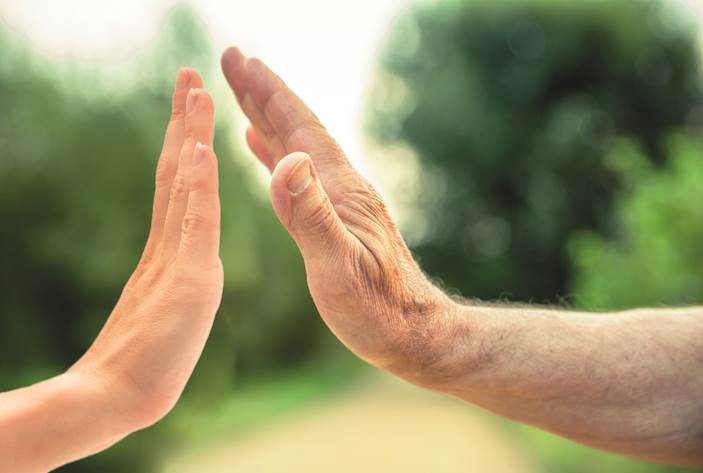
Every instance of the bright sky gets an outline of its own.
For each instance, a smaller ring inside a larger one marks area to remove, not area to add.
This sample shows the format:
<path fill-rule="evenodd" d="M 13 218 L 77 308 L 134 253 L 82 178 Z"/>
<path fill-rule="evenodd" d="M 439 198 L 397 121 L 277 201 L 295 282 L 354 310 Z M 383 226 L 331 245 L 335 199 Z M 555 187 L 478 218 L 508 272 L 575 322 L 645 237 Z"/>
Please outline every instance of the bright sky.
<path fill-rule="evenodd" d="M 191 4 L 210 32 L 216 51 L 231 45 L 239 45 L 246 54 L 259 56 L 268 63 L 308 102 L 359 167 L 365 170 L 365 162 L 360 159 L 363 144 L 362 127 L 364 96 L 378 57 L 378 51 L 395 15 L 409 4 L 411 0 L 365 0 L 343 1 L 317 0 L 235 0 L 231 1 L 191 0 Z M 30 40 L 39 50 L 53 56 L 68 57 L 74 60 L 102 63 L 122 59 L 152 41 L 167 11 L 180 3 L 172 0 L 122 0 L 115 2 L 88 0 L 0 0 L 0 17 L 14 30 Z"/>

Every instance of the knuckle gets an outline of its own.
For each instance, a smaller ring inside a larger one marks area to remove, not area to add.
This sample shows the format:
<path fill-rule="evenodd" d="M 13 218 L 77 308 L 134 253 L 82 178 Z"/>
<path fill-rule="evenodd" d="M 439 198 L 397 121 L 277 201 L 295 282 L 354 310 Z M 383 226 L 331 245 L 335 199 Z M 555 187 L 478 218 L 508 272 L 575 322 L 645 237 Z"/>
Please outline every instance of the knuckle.
<path fill-rule="evenodd" d="M 188 183 L 185 177 L 181 174 L 176 174 L 171 184 L 170 193 L 170 201 L 175 202 L 184 200 L 188 191 Z"/>
<path fill-rule="evenodd" d="M 136 305 L 148 299 L 149 295 L 153 293 L 153 288 L 164 272 L 164 265 L 156 262 L 139 274 L 139 277 L 129 289 L 130 296 L 135 301 Z"/>
<path fill-rule="evenodd" d="M 204 215 L 199 213 L 193 212 L 188 212 L 184 217 L 182 222 L 182 226 L 181 230 L 183 235 L 190 235 L 197 234 L 209 229 L 211 226 L 209 219 Z"/>
<path fill-rule="evenodd" d="M 156 244 L 154 244 L 145 249 L 137 266 L 135 273 L 140 275 L 146 272 L 150 269 L 152 262 L 155 260 L 158 249 Z"/>
<path fill-rule="evenodd" d="M 331 206 L 326 201 L 322 204 L 317 206 L 308 213 L 302 217 L 302 223 L 309 232 L 315 235 L 324 235 L 330 232 L 333 225 L 333 212 Z"/>
<path fill-rule="evenodd" d="M 326 128 L 315 118 L 308 118 L 293 126 L 281 139 L 282 142 L 290 151 L 314 147 L 318 156 L 327 160 L 340 163 L 346 162 L 346 156 L 340 147 L 336 142 L 329 134 Z"/>
<path fill-rule="evenodd" d="M 196 172 L 191 178 L 189 186 L 189 191 L 194 192 L 207 191 L 209 184 L 208 176 L 201 173 Z"/>
<path fill-rule="evenodd" d="M 154 244 L 155 245 L 148 244 L 144 250 L 138 262 L 123 291 L 123 294 L 130 292 L 136 293 L 132 295 L 139 295 L 139 291 L 134 289 L 144 284 L 145 281 L 149 281 L 153 273 L 158 270 L 157 257 L 159 250 L 158 245 Z"/>
<path fill-rule="evenodd" d="M 169 120 L 169 124 L 180 124 L 184 120 L 185 116 L 185 112 L 184 107 L 179 104 L 175 104 L 175 97 L 171 115 Z"/>
<path fill-rule="evenodd" d="M 139 279 L 149 270 L 150 264 L 153 259 L 153 250 L 145 250 L 132 275 L 130 280 L 134 280 L 135 282 Z"/>
<path fill-rule="evenodd" d="M 369 183 L 365 183 L 357 189 L 351 191 L 345 192 L 339 205 L 346 217 L 348 217 L 353 224 L 371 231 L 378 236 L 387 236 L 390 238 L 395 232 L 395 226 L 391 218 L 385 203 L 377 191 Z"/>
<path fill-rule="evenodd" d="M 176 172 L 176 167 L 175 163 L 171 162 L 166 156 L 162 155 L 158 162 L 155 174 L 155 178 L 156 188 L 162 188 L 168 186 L 170 186 Z"/>

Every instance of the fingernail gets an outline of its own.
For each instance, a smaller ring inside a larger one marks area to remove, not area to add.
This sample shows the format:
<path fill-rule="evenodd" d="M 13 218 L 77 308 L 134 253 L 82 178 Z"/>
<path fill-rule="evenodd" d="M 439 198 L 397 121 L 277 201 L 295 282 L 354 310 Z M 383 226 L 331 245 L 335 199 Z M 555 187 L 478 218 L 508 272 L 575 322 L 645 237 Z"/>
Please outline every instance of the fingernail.
<path fill-rule="evenodd" d="M 194 151 L 193 160 L 194 164 L 197 164 L 201 162 L 204 158 L 208 148 L 207 146 L 199 142 L 197 142 Z"/>
<path fill-rule="evenodd" d="M 190 89 L 188 93 L 187 99 L 186 102 L 186 113 L 192 112 L 191 111 L 195 108 L 197 101 L 198 90 L 196 89 Z"/>
<path fill-rule="evenodd" d="M 311 167 L 309 156 L 305 156 L 305 158 L 299 161 L 287 179 L 287 186 L 290 193 L 294 195 L 299 194 L 306 190 L 312 180 Z"/>
<path fill-rule="evenodd" d="M 185 68 L 181 68 L 178 73 L 176 81 L 176 91 L 184 90 L 190 85 L 191 79 L 191 74 L 189 70 Z"/>

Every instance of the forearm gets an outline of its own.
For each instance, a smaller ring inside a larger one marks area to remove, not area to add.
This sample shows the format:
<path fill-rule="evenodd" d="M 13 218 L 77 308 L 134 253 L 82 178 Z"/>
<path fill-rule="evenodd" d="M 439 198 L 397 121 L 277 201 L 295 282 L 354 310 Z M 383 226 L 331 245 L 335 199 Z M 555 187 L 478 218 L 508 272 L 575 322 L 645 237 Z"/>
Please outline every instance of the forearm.
<path fill-rule="evenodd" d="M 84 380 L 81 375 L 70 372 L 31 386 L 0 394 L 0 471 L 25 472 L 44 472 L 107 448 L 128 433 L 123 423 L 112 409 L 104 404 L 97 386 Z"/>
<path fill-rule="evenodd" d="M 444 320 L 450 327 L 442 330 L 446 344 L 453 347 L 426 364 L 421 375 L 427 385 L 454 395 L 504 416 L 537 426 L 588 445 L 654 461 L 692 465 L 703 465 L 703 308 L 629 311 L 613 314 L 589 314 L 554 310 L 453 304 Z"/>
<path fill-rule="evenodd" d="M 585 443 L 646 458 L 677 463 L 703 464 L 700 432 L 703 391 L 699 375 L 703 369 L 703 311 L 622 314 L 611 317 L 553 311 L 461 306 L 452 302 L 428 282 L 412 258 L 378 193 L 354 170 L 339 147 L 308 107 L 261 60 L 245 57 L 237 48 L 228 49 L 221 57 L 224 74 L 253 126 L 247 132 L 247 143 L 272 174 L 271 191 L 273 209 L 302 252 L 311 294 L 325 323 L 346 346 L 364 360 L 421 385 L 445 391 L 509 417 L 540 426 Z"/>

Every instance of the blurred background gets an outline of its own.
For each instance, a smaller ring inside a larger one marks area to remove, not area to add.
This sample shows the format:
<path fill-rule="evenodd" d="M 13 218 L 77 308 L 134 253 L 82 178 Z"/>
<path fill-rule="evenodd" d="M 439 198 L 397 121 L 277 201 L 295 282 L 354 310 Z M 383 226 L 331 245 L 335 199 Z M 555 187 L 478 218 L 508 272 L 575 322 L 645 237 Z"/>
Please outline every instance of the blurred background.
<path fill-rule="evenodd" d="M 450 292 L 483 299 L 557 304 L 593 310 L 703 302 L 703 143 L 703 88 L 700 51 L 703 8 L 693 0 L 440 0 L 249 2 L 126 0 L 120 2 L 0 0 L 0 390 L 9 390 L 62 372 L 82 354 L 100 329 L 138 259 L 149 227 L 153 173 L 168 115 L 172 83 L 179 65 L 198 68 L 218 105 L 216 149 L 221 160 L 225 294 L 213 333 L 181 402 L 165 420 L 99 455 L 59 469 L 66 472 L 383 472 L 652 473 L 684 471 L 603 454 L 408 385 L 370 369 L 348 354 L 320 322 L 307 292 L 301 258 L 269 208 L 266 175 L 241 142 L 246 124 L 217 69 L 220 50 L 232 43 L 270 63 L 315 110 L 361 170 L 381 189 L 422 267 Z"/>

